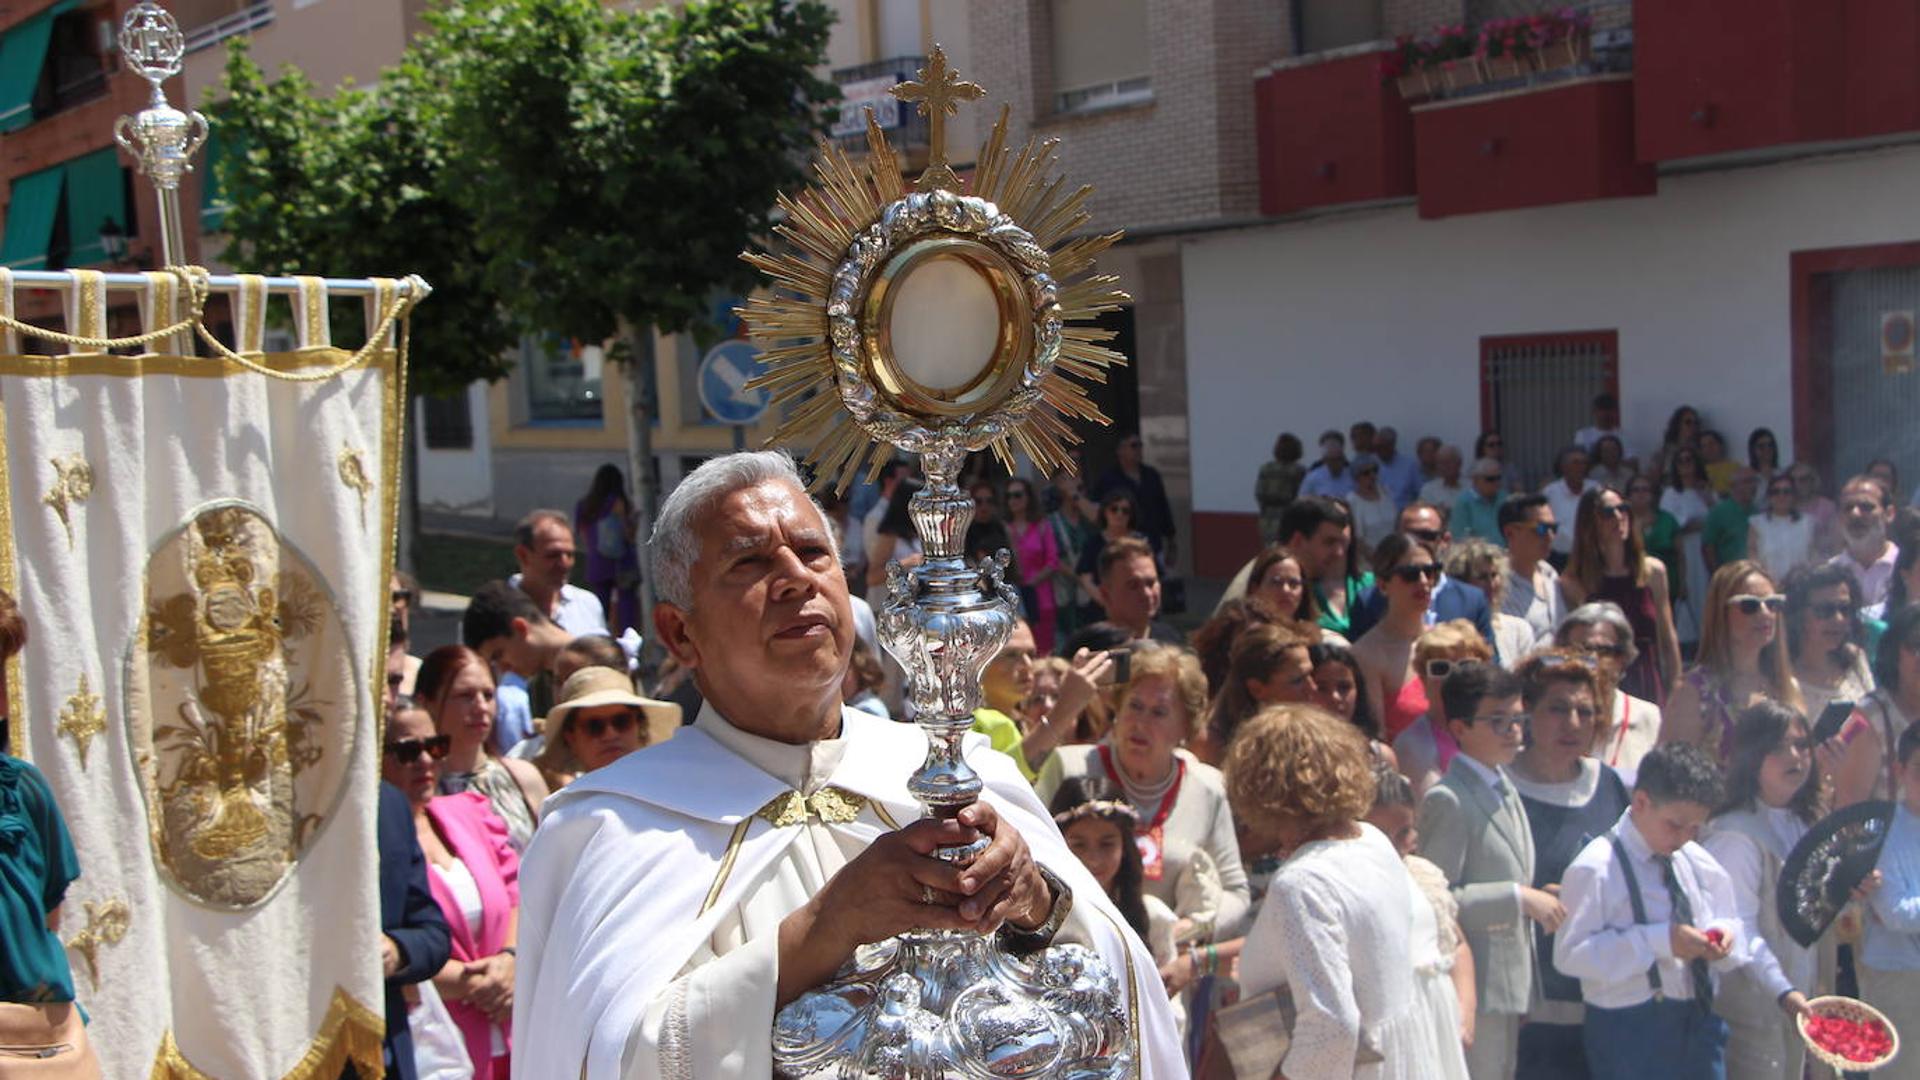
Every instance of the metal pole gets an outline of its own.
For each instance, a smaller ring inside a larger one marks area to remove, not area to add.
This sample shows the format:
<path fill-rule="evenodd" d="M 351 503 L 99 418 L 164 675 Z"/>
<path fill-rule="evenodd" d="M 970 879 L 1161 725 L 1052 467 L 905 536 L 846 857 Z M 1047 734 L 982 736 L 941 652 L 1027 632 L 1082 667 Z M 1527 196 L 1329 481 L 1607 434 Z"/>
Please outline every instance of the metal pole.
<path fill-rule="evenodd" d="M 75 279 L 66 272 L 16 270 L 11 275 L 15 289 L 70 291 Z M 377 286 L 372 280 L 363 278 L 323 279 L 330 296 L 366 296 L 375 294 Z M 103 274 L 105 286 L 110 290 L 143 291 L 148 287 L 148 278 L 138 273 L 112 272 Z M 288 276 L 268 276 L 263 279 L 268 293 L 291 295 L 297 291 L 296 279 Z M 212 291 L 236 291 L 241 283 L 236 275 L 210 275 L 206 280 Z M 411 287 L 406 279 L 396 279 L 397 295 L 406 296 Z"/>
<path fill-rule="evenodd" d="M 132 116 L 120 116 L 114 127 L 114 139 L 134 160 L 156 188 L 161 265 L 180 265 L 185 258 L 178 185 L 183 175 L 192 169 L 192 158 L 208 137 L 208 120 L 196 111 L 183 112 L 168 104 L 162 85 L 166 79 L 179 74 L 185 50 L 184 38 L 171 14 L 150 0 L 143 0 L 125 13 L 119 42 L 126 67 L 150 82 L 152 92 L 149 107 Z"/>
<path fill-rule="evenodd" d="M 735 452 L 743 451 L 746 446 L 746 428 L 742 425 L 732 425 L 732 447 Z"/>

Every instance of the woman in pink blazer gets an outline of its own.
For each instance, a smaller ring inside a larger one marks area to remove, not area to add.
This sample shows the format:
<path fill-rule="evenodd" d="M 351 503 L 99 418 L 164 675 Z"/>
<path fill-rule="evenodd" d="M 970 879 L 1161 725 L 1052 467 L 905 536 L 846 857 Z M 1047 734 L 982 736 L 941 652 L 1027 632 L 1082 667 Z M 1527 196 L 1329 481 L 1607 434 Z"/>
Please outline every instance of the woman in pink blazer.
<path fill-rule="evenodd" d="M 429 886 L 451 929 L 451 957 L 433 981 L 464 1038 L 478 1080 L 508 1080 L 518 909 L 518 859 L 509 843 L 507 826 L 478 791 L 435 797 L 438 766 L 449 750 L 449 737 L 437 733 L 430 717 L 421 709 L 403 710 L 389 721 L 383 756 L 383 777 L 406 793 L 413 811 L 416 833 L 429 864 Z"/>

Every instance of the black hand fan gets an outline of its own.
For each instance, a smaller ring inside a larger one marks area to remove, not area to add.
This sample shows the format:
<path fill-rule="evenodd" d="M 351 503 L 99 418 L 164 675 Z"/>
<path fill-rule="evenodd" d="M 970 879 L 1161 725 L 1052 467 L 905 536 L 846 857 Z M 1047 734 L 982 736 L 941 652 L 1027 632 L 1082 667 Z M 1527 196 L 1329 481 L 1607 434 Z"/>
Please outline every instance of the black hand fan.
<path fill-rule="evenodd" d="M 1777 890 L 1777 902 L 1783 927 L 1803 947 L 1811 946 L 1834 921 L 1848 901 L 1852 892 L 1874 869 L 1894 815 L 1894 804 L 1889 801 L 1867 801 L 1840 810 L 1815 823 L 1789 854 L 1782 867 Z"/>

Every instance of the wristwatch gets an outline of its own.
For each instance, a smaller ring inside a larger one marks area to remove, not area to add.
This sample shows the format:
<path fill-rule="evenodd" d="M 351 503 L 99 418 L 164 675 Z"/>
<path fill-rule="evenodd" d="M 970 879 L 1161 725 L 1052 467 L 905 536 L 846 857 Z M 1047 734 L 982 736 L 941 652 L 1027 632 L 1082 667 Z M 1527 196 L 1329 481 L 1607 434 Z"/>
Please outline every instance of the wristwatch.
<path fill-rule="evenodd" d="M 1036 869 L 1052 894 L 1052 906 L 1044 922 L 1032 930 L 1022 929 L 1010 923 L 1003 923 L 998 932 L 1001 942 L 1009 952 L 1020 955 L 1036 952 L 1049 946 L 1072 910 L 1073 898 L 1068 886 L 1044 866 L 1035 863 Z"/>

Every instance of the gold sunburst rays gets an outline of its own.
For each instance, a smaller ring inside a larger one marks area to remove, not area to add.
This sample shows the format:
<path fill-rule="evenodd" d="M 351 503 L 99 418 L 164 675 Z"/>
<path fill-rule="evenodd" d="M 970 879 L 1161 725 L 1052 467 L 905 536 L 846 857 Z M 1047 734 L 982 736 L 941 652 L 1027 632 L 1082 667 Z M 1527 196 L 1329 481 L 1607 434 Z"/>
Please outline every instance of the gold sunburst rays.
<path fill-rule="evenodd" d="M 928 168 L 911 190 L 884 133 L 869 110 L 866 129 L 868 155 L 859 161 L 824 140 L 814 163 L 815 186 L 778 200 L 783 217 L 774 250 L 743 253 L 771 287 L 738 310 L 759 348 L 762 370 L 746 386 L 771 390 L 773 406 L 786 414 L 772 441 L 810 447 L 802 460 L 814 470 L 814 487 L 844 490 L 858 475 L 875 476 L 898 447 L 922 451 L 940 442 L 989 451 L 1010 467 L 1017 451 L 1045 470 L 1074 467 L 1069 450 L 1080 442 L 1077 423 L 1110 423 L 1085 387 L 1107 382 L 1107 369 L 1127 360 L 1110 347 L 1115 332 L 1084 324 L 1130 301 L 1114 276 L 1095 273 L 1096 258 L 1120 239 L 1122 233 L 1089 234 L 1091 186 L 1070 187 L 1059 173 L 1058 139 L 1030 138 L 1017 146 L 1009 143 L 1010 109 L 1003 107 L 980 151 L 968 191 L 946 164 L 943 123 L 933 123 Z M 868 299 L 876 265 L 895 253 L 891 243 L 957 234 L 982 249 L 993 247 L 1021 277 L 1014 293 L 1030 304 L 1031 329 L 1008 336 L 1025 350 L 1011 361 L 1024 371 L 1020 379 L 1002 379 L 988 392 L 931 410 L 924 399 L 902 400 L 895 378 L 877 378 L 873 368 L 888 347 L 884 325 L 872 333 Z M 901 83 L 896 95 L 936 121 L 981 94 L 976 86 L 958 80 L 936 48 L 918 82 Z M 1004 217 L 958 224 L 969 213 Z M 902 226 L 894 217 L 910 217 L 919 224 Z"/>

